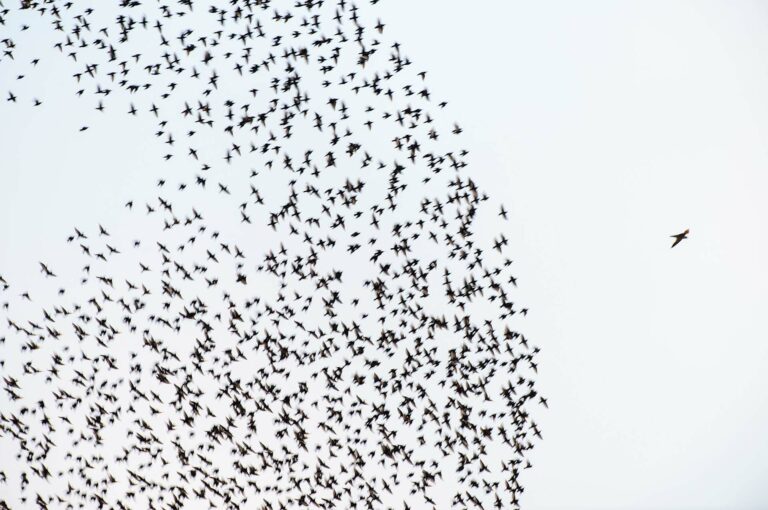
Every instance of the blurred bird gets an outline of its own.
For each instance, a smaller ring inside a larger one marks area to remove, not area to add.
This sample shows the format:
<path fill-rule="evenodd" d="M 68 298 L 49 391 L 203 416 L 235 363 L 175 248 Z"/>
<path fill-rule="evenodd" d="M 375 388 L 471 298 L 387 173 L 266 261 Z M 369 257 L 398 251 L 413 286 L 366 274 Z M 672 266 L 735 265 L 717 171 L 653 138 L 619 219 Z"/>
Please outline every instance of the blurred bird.
<path fill-rule="evenodd" d="M 687 229 L 681 233 L 670 236 L 671 237 L 675 239 L 671 247 L 672 248 L 679 244 L 682 240 L 687 239 L 687 237 L 689 233 L 689 229 Z"/>

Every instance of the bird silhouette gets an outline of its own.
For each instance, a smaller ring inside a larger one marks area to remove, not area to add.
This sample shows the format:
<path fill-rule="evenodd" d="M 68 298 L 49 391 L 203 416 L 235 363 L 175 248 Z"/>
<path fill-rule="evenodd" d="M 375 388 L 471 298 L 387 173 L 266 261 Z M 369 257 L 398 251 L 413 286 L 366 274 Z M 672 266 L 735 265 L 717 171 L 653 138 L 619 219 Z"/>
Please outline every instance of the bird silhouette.
<path fill-rule="evenodd" d="M 679 243 L 685 239 L 687 239 L 689 233 L 689 229 L 687 229 L 681 233 L 670 236 L 670 237 L 674 238 L 674 241 L 670 248 L 673 248 L 679 244 Z"/>

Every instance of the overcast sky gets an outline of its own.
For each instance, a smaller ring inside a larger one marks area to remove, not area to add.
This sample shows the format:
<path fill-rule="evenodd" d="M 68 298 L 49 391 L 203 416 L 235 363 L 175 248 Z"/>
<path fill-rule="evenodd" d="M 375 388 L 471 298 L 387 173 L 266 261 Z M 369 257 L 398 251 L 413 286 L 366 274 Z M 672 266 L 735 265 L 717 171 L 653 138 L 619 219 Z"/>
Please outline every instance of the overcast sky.
<path fill-rule="evenodd" d="M 537 418 L 545 436 L 533 454 L 534 469 L 526 471 L 524 507 L 535 509 L 754 509 L 768 507 L 768 369 L 768 227 L 768 31 L 768 7 L 763 1 L 521 1 L 387 0 L 378 9 L 391 37 L 402 43 L 419 68 L 428 70 L 432 90 L 447 100 L 464 129 L 476 181 L 503 199 L 511 212 L 508 233 L 518 269 L 520 290 L 531 311 L 525 333 L 541 347 L 539 381 L 551 407 Z M 46 109 L 23 109 L 0 120 L 0 274 L 36 274 L 36 253 L 60 246 L 72 225 L 96 217 L 108 223 L 122 197 L 152 181 L 161 149 L 146 136 L 147 127 L 131 121 L 85 137 L 76 136 L 78 105 L 70 105 L 71 91 L 57 92 L 58 82 L 69 79 L 60 64 L 49 62 L 49 81 L 37 82 L 52 105 Z M 690 238 L 671 251 L 670 235 L 690 227 Z"/>

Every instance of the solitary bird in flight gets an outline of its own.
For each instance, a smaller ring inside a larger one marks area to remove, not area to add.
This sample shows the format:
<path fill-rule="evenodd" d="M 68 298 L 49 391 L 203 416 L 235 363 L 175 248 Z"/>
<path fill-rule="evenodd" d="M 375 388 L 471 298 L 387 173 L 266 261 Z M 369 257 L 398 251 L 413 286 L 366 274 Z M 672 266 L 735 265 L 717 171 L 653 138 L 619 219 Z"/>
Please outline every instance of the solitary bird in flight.
<path fill-rule="evenodd" d="M 688 234 L 690 229 L 686 229 L 685 231 L 679 234 L 669 236 L 674 238 L 675 240 L 672 245 L 671 248 L 673 248 L 678 244 L 684 239 L 687 239 Z"/>

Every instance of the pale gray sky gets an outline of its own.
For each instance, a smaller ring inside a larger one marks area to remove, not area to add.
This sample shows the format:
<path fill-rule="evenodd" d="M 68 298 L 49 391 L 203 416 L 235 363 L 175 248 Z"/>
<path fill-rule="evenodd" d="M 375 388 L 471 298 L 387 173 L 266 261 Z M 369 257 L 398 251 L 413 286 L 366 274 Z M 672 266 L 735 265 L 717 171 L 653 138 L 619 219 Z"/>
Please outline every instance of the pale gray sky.
<path fill-rule="evenodd" d="M 509 232 L 522 293 L 531 310 L 524 332 L 542 347 L 538 379 L 551 407 L 537 416 L 545 437 L 533 454 L 534 469 L 525 472 L 524 507 L 535 509 L 752 509 L 768 507 L 768 395 L 768 323 L 765 311 L 768 300 L 768 200 L 768 34 L 768 9 L 763 2 L 727 1 L 520 1 L 388 0 L 379 9 L 390 36 L 401 42 L 418 67 L 428 70 L 432 92 L 448 100 L 453 116 L 463 125 L 476 181 L 503 199 L 510 212 Z M 71 226 L 97 218 L 116 227 L 120 201 L 156 178 L 157 159 L 164 149 L 146 137 L 148 121 L 120 119 L 119 128 L 77 136 L 82 107 L 72 103 L 66 64 L 46 61 L 47 81 L 34 81 L 49 106 L 0 119 L 0 273 L 20 278 L 37 273 L 36 255 L 62 243 Z M 670 235 L 690 227 L 691 237 L 672 251 Z"/>

